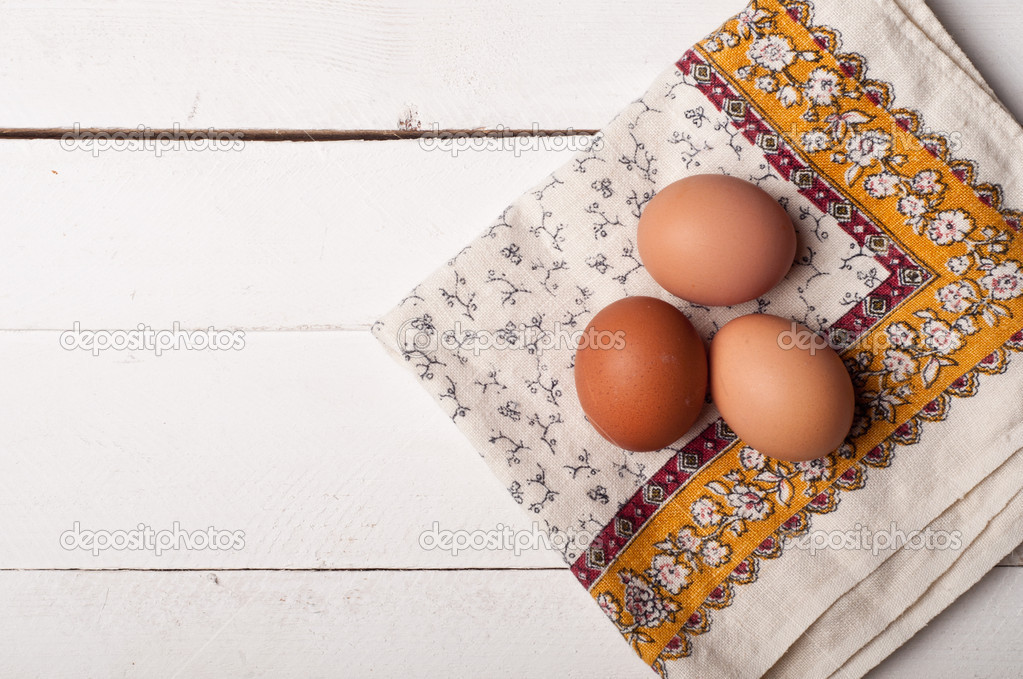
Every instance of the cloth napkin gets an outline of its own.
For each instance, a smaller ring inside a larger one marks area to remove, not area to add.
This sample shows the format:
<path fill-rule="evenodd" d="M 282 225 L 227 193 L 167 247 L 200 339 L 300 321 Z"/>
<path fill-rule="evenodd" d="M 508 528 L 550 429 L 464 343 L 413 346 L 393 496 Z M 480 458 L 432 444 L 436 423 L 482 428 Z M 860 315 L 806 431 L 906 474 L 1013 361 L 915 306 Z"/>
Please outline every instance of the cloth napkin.
<path fill-rule="evenodd" d="M 566 164 L 542 180 L 373 326 L 388 352 L 408 368 L 482 455 L 516 501 L 537 520 L 622 637 L 656 671 L 666 677 L 861 676 L 912 635 L 1023 540 L 1023 326 L 1023 214 L 1022 131 L 921 0 L 757 0 L 679 58 Z M 847 443 L 825 458 L 798 464 L 768 459 L 736 438 L 710 403 L 688 436 L 658 453 L 630 453 L 605 442 L 585 420 L 573 388 L 574 339 L 597 310 L 631 294 L 661 297 L 684 311 L 707 340 L 730 318 L 759 311 L 789 317 L 815 330 L 840 350 L 856 385 L 858 410 Z M 730 308 L 704 308 L 672 297 L 653 282 L 636 253 L 636 228 L 644 206 L 661 187 L 693 173 L 727 173 L 756 183 L 786 207 L 798 232 L 799 248 L 792 270 L 780 286 L 754 302 Z"/>

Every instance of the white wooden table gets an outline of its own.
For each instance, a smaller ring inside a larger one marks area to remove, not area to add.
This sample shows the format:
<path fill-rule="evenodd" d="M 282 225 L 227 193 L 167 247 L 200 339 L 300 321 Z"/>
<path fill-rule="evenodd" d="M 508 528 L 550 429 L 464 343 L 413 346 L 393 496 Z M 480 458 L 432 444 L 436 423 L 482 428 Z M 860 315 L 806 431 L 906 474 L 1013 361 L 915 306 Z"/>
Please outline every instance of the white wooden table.
<path fill-rule="evenodd" d="M 0 278 L 0 420 L 4 441 L 0 464 L 0 675 L 14 677 L 336 677 L 341 676 L 644 677 L 651 676 L 553 553 L 424 551 L 418 537 L 435 523 L 446 529 L 529 528 L 529 521 L 424 391 L 386 356 L 368 332 L 369 324 L 534 182 L 569 157 L 537 140 L 521 152 L 426 152 L 416 140 L 365 141 L 400 127 L 598 129 L 682 51 L 743 5 L 741 0 L 629 3 L 596 1 L 306 2 L 205 0 L 68 3 L 2 0 L 0 28 L 0 203 L 3 207 Z M 1023 557 L 1012 556 L 870 676 L 1016 676 L 1023 651 Z M 937 12 L 1017 118 L 1023 115 L 1023 9 L 1013 0 L 932 0 Z M 87 329 L 181 328 L 244 331 L 244 351 L 66 351 L 58 338 L 76 322 Z M 250 130 L 236 150 L 68 150 L 55 138 L 76 124 L 85 127 Z M 243 531 L 243 549 L 150 551 L 65 549 L 61 537 L 77 523 L 82 530 L 169 529 Z M 252 142 L 282 128 L 345 141 Z"/>

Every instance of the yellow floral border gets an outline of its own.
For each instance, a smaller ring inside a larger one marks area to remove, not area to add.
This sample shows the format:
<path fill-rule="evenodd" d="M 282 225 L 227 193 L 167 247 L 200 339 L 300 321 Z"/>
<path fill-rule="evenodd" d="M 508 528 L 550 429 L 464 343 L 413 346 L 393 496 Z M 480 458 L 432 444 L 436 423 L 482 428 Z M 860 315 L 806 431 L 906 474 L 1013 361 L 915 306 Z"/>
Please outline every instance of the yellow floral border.
<path fill-rule="evenodd" d="M 933 274 L 930 280 L 843 354 L 857 379 L 860 414 L 848 443 L 825 459 L 799 465 L 765 459 L 739 441 L 699 471 L 647 521 L 629 545 L 591 587 L 591 593 L 647 663 L 653 664 L 680 626 L 757 546 L 976 364 L 1004 344 L 1023 324 L 1023 298 L 1005 284 L 1015 284 L 1023 249 L 997 210 L 987 205 L 915 136 L 901 128 L 891 112 L 869 99 L 861 83 L 846 75 L 834 55 L 820 47 L 810 32 L 774 0 L 756 2 L 696 49 L 823 176 Z"/>
<path fill-rule="evenodd" d="M 976 395 L 979 374 L 1000 374 L 1006 370 L 1009 360 L 1009 351 L 1023 352 L 1023 334 L 1017 334 L 1013 339 L 965 375 L 926 408 L 908 421 L 887 441 L 867 454 L 822 494 L 797 513 L 764 543 L 758 546 L 751 555 L 737 566 L 712 594 L 684 623 L 677 634 L 662 651 L 652 666 L 661 676 L 665 675 L 664 662 L 686 657 L 692 653 L 692 637 L 706 633 L 711 627 L 711 610 L 724 608 L 730 605 L 737 586 L 752 584 L 757 580 L 761 560 L 780 558 L 785 542 L 806 534 L 810 527 L 812 514 L 829 513 L 837 509 L 840 493 L 857 490 L 865 486 L 869 468 L 887 468 L 894 458 L 896 446 L 912 445 L 919 442 L 922 427 L 926 422 L 943 421 L 951 408 L 951 398 L 967 398 Z"/>

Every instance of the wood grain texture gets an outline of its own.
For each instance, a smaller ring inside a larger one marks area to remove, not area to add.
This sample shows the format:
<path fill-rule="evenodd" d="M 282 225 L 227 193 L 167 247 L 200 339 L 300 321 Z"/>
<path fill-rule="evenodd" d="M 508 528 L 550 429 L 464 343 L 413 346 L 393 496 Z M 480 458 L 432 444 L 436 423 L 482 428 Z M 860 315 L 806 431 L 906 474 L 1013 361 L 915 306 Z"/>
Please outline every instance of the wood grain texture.
<path fill-rule="evenodd" d="M 400 0 L 377 3 L 310 0 L 300 3 L 193 0 L 172 4 L 151 0 L 129 3 L 97 2 L 84 9 L 49 0 L 42 2 L 8 2 L 0 37 L 8 56 L 0 75 L 0 88 L 9 93 L 0 115 L 7 127 L 114 126 L 260 128 L 394 129 L 403 126 L 470 128 L 486 126 L 567 128 L 573 126 L 600 127 L 693 43 L 746 3 L 740 0 L 713 3 L 673 3 L 666 0 L 628 5 L 611 1 L 551 3 L 534 0 L 512 3 L 449 0 L 428 3 Z"/>
<path fill-rule="evenodd" d="M 497 127 L 599 128 L 693 43 L 746 4 L 741 0 L 710 3 L 658 1 L 634 4 L 572 0 L 564 3 L 445 0 L 428 3 L 400 0 L 377 3 L 313 0 L 300 3 L 191 0 L 171 4 L 150 0 L 122 3 L 107 0 L 77 7 L 51 0 L 4 1 L 4 21 L 0 29 L 5 58 L 0 74 L 0 120 L 5 127 L 135 127 L 300 128 L 388 130 L 417 125 L 458 128 Z M 930 0 L 932 8 L 1018 118 L 1023 112 L 1023 45 L 1015 38 L 1016 0 Z"/>
<path fill-rule="evenodd" d="M 0 371 L 16 389 L 0 390 L 0 411 L 9 425 L 0 464 L 0 520 L 7 528 L 0 537 L 0 568 L 215 568 L 394 568 L 565 567 L 560 558 L 537 541 L 521 552 L 468 550 L 456 553 L 421 547 L 420 534 L 431 529 L 500 531 L 505 526 L 532 533 L 534 526 L 428 395 L 364 332 L 248 333 L 241 351 L 105 352 L 98 355 L 61 349 L 57 332 L 0 332 Z M 207 530 L 245 531 L 243 550 L 169 550 L 158 556 L 148 549 L 65 550 L 59 538 L 77 522 L 86 530 L 132 530 L 142 523 L 156 530 Z"/>
<path fill-rule="evenodd" d="M 247 145 L 239 152 L 67 152 L 56 141 L 1 141 L 4 265 L 0 270 L 0 328 L 0 370 L 9 386 L 0 396 L 3 430 L 0 556 L 0 674 L 21 677 L 138 676 L 483 676 L 652 677 L 550 551 L 424 551 L 418 537 L 434 523 L 449 530 L 531 529 L 531 523 L 430 399 L 381 352 L 364 328 L 570 153 L 551 150 L 431 153 L 407 141 Z M 100 1 L 76 8 L 53 0 L 3 1 L 0 121 L 4 128 L 50 128 L 50 138 L 70 126 L 254 129 L 329 139 L 371 128 L 382 139 L 418 127 L 597 129 L 644 89 L 655 75 L 744 1 L 628 4 L 607 2 L 366 2 Z M 998 568 L 872 674 L 871 678 L 914 676 L 1012 676 L 1020 656 L 1023 568 Z M 1022 49 L 1016 0 L 932 0 L 930 4 L 1013 113 L 1023 115 Z M 231 353 L 106 353 L 98 357 L 60 350 L 58 335 L 76 321 L 93 328 L 152 326 L 247 328 L 245 350 Z M 241 551 L 67 551 L 58 539 L 77 520 L 87 529 L 214 527 L 246 531 Z M 60 571 L 71 568 L 163 569 L 102 572 Z M 1020 549 L 1001 564 L 1023 566 Z"/>
<path fill-rule="evenodd" d="M 427 154 L 413 142 L 304 144 L 259 144 L 222 156 L 187 151 L 158 158 L 150 154 L 64 152 L 53 142 L 4 142 L 9 170 L 5 196 L 16 257 L 5 270 L 5 317 L 13 326 L 53 329 L 0 334 L 0 365 L 9 382 L 20 386 L 0 396 L 0 411 L 17 426 L 2 461 L 5 568 L 562 568 L 558 556 L 535 549 L 517 557 L 508 551 L 448 553 L 420 549 L 417 537 L 435 521 L 446 529 L 490 530 L 501 524 L 529 530 L 528 520 L 428 396 L 387 358 L 362 327 L 476 233 L 507 202 L 563 158 L 558 152 Z M 246 350 L 234 353 L 124 354 L 110 351 L 98 357 L 60 350 L 58 332 L 77 320 L 89 327 L 166 327 L 175 320 L 196 327 L 327 327 L 323 332 L 247 332 Z M 98 555 L 60 549 L 59 536 L 77 520 L 86 528 L 116 530 L 144 522 L 156 529 L 208 527 L 245 530 L 247 546 L 240 552 L 183 551 L 155 554 L 108 550 Z M 177 636 L 136 637 L 144 590 L 155 589 L 164 600 L 162 612 L 188 640 L 210 633 L 202 620 L 187 615 L 197 595 L 175 593 L 176 573 L 143 573 L 146 582 L 122 597 L 139 602 L 99 629 L 112 638 L 136 638 L 135 645 L 115 645 L 104 662 L 82 650 L 81 662 L 129 663 L 143 642 L 164 660 L 184 653 Z M 240 653 L 270 677 L 283 657 L 300 666 L 308 662 L 279 649 L 257 625 L 222 640 L 221 654 Z M 454 628 L 435 621 L 437 607 L 467 606 L 458 594 L 464 577 L 490 583 L 504 575 L 467 571 L 451 573 L 409 625 L 451 635 Z M 556 655 L 520 651 L 511 629 L 497 628 L 489 648 L 509 666 L 545 674 L 561 662 Z M 626 644 L 587 636 L 574 642 L 577 655 L 627 667 L 635 659 Z M 427 636 L 422 642 L 439 663 L 470 668 L 485 661 Z M 365 605 L 385 606 L 399 589 L 392 580 L 361 592 Z M 972 636 L 969 618 L 956 622 L 966 644 L 991 649 L 1002 640 Z M 393 622 L 365 617 L 361 629 L 381 640 L 394 632 Z M 87 607 L 66 613 L 83 630 L 97 604 L 98 591 Z M 327 582 L 338 573 L 261 574 Z M 481 595 L 488 616 L 505 607 L 504 599 Z M 375 668 L 365 654 L 348 654 L 350 667 Z M 39 573 L 58 592 L 67 573 Z M 251 638 L 267 646 L 269 656 L 251 650 Z M 585 599 L 572 610 L 600 613 Z M 308 621 L 285 617 L 279 624 L 310 626 Z M 345 168 L 345 181 L 336 181 L 336 167 Z"/>
<path fill-rule="evenodd" d="M 19 388 L 0 391 L 0 411 L 13 424 L 0 465 L 6 489 L 0 496 L 0 519 L 4 523 L 0 568 L 562 568 L 561 559 L 536 539 L 517 555 L 513 549 L 449 551 L 423 548 L 419 537 L 436 526 L 443 531 L 539 531 L 429 397 L 381 349 L 367 331 L 247 332 L 241 351 L 105 351 L 95 356 L 87 351 L 62 349 L 58 332 L 0 332 L 0 372 Z M 86 530 L 130 530 L 142 523 L 156 530 L 171 530 L 175 522 L 186 530 L 244 530 L 244 549 L 236 550 L 107 550 L 65 549 L 59 538 L 77 522 Z"/>
<path fill-rule="evenodd" d="M 84 677 L 144 677 L 214 679 L 229 677 L 300 677 L 304 679 L 348 677 L 537 677 L 649 679 L 652 675 L 568 572 L 360 573 L 218 573 L 0 573 L 0 668 L 7 677 L 73 679 Z"/>
<path fill-rule="evenodd" d="M 212 571 L 189 573 L 74 573 L 0 572 L 0 649 L 5 675 L 21 677 L 73 678 L 99 676 L 224 678 L 230 676 L 273 677 L 403 676 L 442 677 L 606 677 L 648 679 L 651 674 L 567 572 L 293 573 Z M 962 676 L 1011 677 L 1023 649 L 1018 631 L 1023 609 L 1023 569 L 995 569 L 964 597 L 870 674 L 871 679 Z M 53 640 L 60 642 L 60 653 L 53 653 Z"/>
<path fill-rule="evenodd" d="M 89 328 L 123 328 L 145 323 L 166 328 L 176 320 L 184 327 L 305 328 L 367 327 L 431 272 L 482 231 L 512 201 L 569 158 L 580 138 L 523 140 L 513 147 L 500 140 L 486 140 L 488 150 L 447 151 L 412 140 L 390 142 L 248 143 L 234 151 L 175 150 L 161 155 L 145 150 L 106 151 L 64 150 L 58 141 L 0 141 L 0 201 L 6 209 L 5 241 L 8 253 L 17 253 L 0 271 L 0 321 L 4 328 L 64 329 L 76 320 Z"/>

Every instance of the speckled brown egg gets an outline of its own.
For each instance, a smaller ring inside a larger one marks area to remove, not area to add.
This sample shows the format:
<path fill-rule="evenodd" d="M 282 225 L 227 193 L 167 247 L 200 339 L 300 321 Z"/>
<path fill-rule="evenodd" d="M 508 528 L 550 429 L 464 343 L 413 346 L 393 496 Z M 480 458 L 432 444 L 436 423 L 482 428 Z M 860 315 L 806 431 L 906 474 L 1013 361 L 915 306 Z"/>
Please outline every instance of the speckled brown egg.
<path fill-rule="evenodd" d="M 825 340 L 803 326 L 787 319 L 765 314 L 741 316 L 726 324 L 714 337 L 710 347 L 710 386 L 712 398 L 725 422 L 745 442 L 767 456 L 788 461 L 805 461 L 823 456 L 838 448 L 850 431 L 854 413 L 854 389 L 849 375 L 841 359 Z"/>
<path fill-rule="evenodd" d="M 602 436 L 613 444 L 630 451 L 653 451 L 666 447 L 684 435 L 691 427 L 704 405 L 707 385 L 707 359 L 703 342 L 686 316 L 674 306 L 656 298 L 639 296 L 622 299 L 607 306 L 594 317 L 581 337 L 574 368 L 575 384 L 581 406 L 589 421 Z"/>
<path fill-rule="evenodd" d="M 772 196 L 752 183 L 731 176 L 704 174 L 687 177 L 661 188 L 644 208 L 638 226 L 638 248 L 641 261 L 656 282 L 673 295 L 701 305 L 729 306 L 755 299 L 777 285 L 791 268 L 797 247 L 795 230 L 787 213 Z"/>

